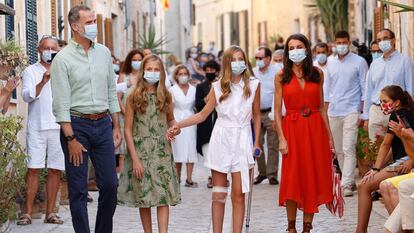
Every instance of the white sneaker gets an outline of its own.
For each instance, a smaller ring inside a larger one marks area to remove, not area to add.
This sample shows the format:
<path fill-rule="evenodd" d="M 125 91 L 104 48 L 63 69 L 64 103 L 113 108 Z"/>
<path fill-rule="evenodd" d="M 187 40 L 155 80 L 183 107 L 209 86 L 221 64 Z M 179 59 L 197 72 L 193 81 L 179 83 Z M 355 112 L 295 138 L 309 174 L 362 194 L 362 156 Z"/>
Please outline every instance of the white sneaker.
<path fill-rule="evenodd" d="M 351 188 L 349 187 L 344 187 L 342 191 L 343 191 L 344 198 L 345 197 L 349 197 L 353 196 L 353 192 Z"/>

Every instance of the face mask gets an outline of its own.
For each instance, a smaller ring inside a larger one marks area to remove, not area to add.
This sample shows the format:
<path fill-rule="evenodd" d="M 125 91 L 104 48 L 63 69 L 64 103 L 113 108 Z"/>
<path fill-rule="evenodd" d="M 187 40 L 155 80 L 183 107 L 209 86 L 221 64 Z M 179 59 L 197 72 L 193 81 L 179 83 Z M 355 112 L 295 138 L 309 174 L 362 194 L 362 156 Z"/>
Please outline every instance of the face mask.
<path fill-rule="evenodd" d="M 306 53 L 305 49 L 294 49 L 289 51 L 289 59 L 296 64 L 300 64 L 306 57 Z"/>
<path fill-rule="evenodd" d="M 262 60 L 257 60 L 256 63 L 257 65 L 260 69 L 264 67 L 265 65 L 264 61 Z"/>
<path fill-rule="evenodd" d="M 119 72 L 120 68 L 118 64 L 113 64 L 113 68 L 115 73 Z"/>
<path fill-rule="evenodd" d="M 137 70 L 139 70 L 141 63 L 141 61 L 132 61 L 131 63 L 132 69 L 136 71 Z"/>
<path fill-rule="evenodd" d="M 202 68 L 204 67 L 205 63 L 206 62 L 199 62 L 199 67 Z"/>
<path fill-rule="evenodd" d="M 157 83 L 158 81 L 159 83 L 160 77 L 160 72 L 156 72 L 146 71 L 144 73 L 144 78 L 149 84 L 153 85 Z"/>
<path fill-rule="evenodd" d="M 243 61 L 235 61 L 231 62 L 232 73 L 235 75 L 239 75 L 243 73 L 245 71 L 246 67 L 245 62 Z"/>
<path fill-rule="evenodd" d="M 383 54 L 379 52 L 375 52 L 373 53 L 372 54 L 372 59 L 375 60 L 381 57 Z"/>
<path fill-rule="evenodd" d="M 210 82 L 214 81 L 216 77 L 216 74 L 214 73 L 206 73 L 206 79 Z"/>
<path fill-rule="evenodd" d="M 381 103 L 381 108 L 384 115 L 388 115 L 392 113 L 393 111 L 393 107 L 391 103 Z"/>
<path fill-rule="evenodd" d="M 380 42 L 379 41 L 379 46 L 382 52 L 383 51 L 385 53 L 386 53 L 392 49 L 391 43 L 390 40 L 384 40 Z"/>
<path fill-rule="evenodd" d="M 189 77 L 187 76 L 179 76 L 178 79 L 179 84 L 183 85 L 188 83 L 189 79 Z"/>
<path fill-rule="evenodd" d="M 346 55 L 344 54 L 348 53 L 349 49 L 349 46 L 347 45 L 337 45 L 336 47 L 337 49 L 337 53 L 340 55 Z"/>
<path fill-rule="evenodd" d="M 84 37 L 90 40 L 90 41 L 94 41 L 97 36 L 98 31 L 97 30 L 97 24 L 92 24 L 90 25 L 85 25 L 85 30 L 83 34 L 83 38 Z"/>
<path fill-rule="evenodd" d="M 334 47 L 332 47 L 332 52 L 336 54 L 337 53 L 337 49 L 336 46 Z"/>
<path fill-rule="evenodd" d="M 327 60 L 327 55 L 322 53 L 323 54 L 319 54 L 316 56 L 316 60 L 317 60 L 319 64 L 325 64 Z"/>
<path fill-rule="evenodd" d="M 50 50 L 46 50 L 42 52 L 42 59 L 45 63 L 50 64 L 52 63 L 52 55 L 57 53 L 56 51 Z"/>
<path fill-rule="evenodd" d="M 192 53 L 191 56 L 194 60 L 195 59 L 198 57 L 198 54 L 194 53 Z"/>

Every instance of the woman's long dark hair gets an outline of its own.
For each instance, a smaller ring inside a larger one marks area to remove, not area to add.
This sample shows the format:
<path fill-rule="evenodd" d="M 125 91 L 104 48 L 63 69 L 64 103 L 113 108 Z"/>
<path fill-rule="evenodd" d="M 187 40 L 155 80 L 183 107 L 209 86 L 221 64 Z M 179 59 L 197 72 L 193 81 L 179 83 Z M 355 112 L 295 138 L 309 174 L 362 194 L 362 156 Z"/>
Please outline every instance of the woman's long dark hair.
<path fill-rule="evenodd" d="M 121 68 L 121 73 L 127 74 L 128 75 L 132 73 L 133 72 L 132 63 L 132 58 L 137 54 L 139 54 L 143 60 L 144 58 L 144 56 L 142 52 L 138 49 L 134 49 L 130 51 L 125 59 L 125 60 Z"/>
<path fill-rule="evenodd" d="M 318 83 L 321 81 L 320 73 L 313 65 L 311 48 L 309 40 L 305 36 L 301 34 L 292 34 L 287 40 L 285 44 L 284 51 L 284 55 L 283 62 L 284 66 L 283 71 L 281 83 L 284 84 L 288 83 L 291 81 L 293 73 L 292 66 L 293 68 L 293 62 L 289 58 L 289 47 L 288 45 L 291 40 L 298 40 L 302 42 L 305 46 L 306 54 L 306 58 L 302 61 L 301 65 L 303 69 L 303 73 L 305 81 L 308 81 Z"/>
<path fill-rule="evenodd" d="M 391 85 L 384 87 L 381 91 L 386 95 L 392 100 L 395 101 L 399 100 L 400 102 L 400 106 L 414 113 L 414 102 L 411 95 L 406 91 L 403 90 L 400 86 L 394 85 Z"/>

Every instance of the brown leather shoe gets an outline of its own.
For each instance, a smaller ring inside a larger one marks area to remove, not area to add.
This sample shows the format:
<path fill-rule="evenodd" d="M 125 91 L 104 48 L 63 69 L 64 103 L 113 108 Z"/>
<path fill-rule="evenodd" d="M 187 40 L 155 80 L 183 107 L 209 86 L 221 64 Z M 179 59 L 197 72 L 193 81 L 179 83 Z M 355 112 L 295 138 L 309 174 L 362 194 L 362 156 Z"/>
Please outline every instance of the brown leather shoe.
<path fill-rule="evenodd" d="M 269 184 L 272 185 L 278 185 L 279 183 L 279 182 L 276 178 L 272 177 L 270 178 L 269 179 Z"/>

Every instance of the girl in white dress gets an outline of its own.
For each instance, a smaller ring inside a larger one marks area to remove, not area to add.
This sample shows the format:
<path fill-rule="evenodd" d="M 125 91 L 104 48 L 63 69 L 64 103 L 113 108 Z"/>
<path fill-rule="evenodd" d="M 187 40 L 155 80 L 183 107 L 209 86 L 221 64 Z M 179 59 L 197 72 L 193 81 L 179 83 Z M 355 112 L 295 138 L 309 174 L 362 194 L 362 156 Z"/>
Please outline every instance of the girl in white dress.
<path fill-rule="evenodd" d="M 194 115 L 195 99 L 196 88 L 191 85 L 189 85 L 190 73 L 187 67 L 183 65 L 179 65 L 173 70 L 172 77 L 176 84 L 172 87 L 169 90 L 172 96 L 172 100 L 174 108 L 173 110 L 175 119 L 179 121 Z M 196 146 L 196 138 L 197 128 L 195 125 L 186 128 L 182 130 L 180 135 L 178 135 L 172 143 L 173 154 L 177 169 L 179 180 L 181 182 L 181 176 L 182 164 L 186 162 L 187 174 L 187 178 L 185 184 L 186 187 L 198 187 L 198 184 L 192 180 L 192 176 L 194 165 L 198 160 Z"/>
<path fill-rule="evenodd" d="M 249 169 L 254 167 L 253 150 L 260 150 L 259 140 L 257 136 L 253 144 L 252 137 L 252 130 L 251 123 L 253 119 L 254 135 L 260 135 L 261 114 L 260 111 L 260 92 L 259 81 L 252 77 L 247 65 L 246 55 L 240 47 L 234 45 L 225 51 L 223 58 L 223 70 L 219 81 L 214 83 L 208 96 L 207 103 L 202 111 L 185 120 L 179 122 L 168 130 L 167 137 L 172 138 L 180 132 L 180 129 L 203 122 L 215 107 L 218 117 L 212 133 L 209 145 L 209 149 L 205 159 L 205 165 L 211 169 L 213 181 L 212 198 L 212 211 L 213 233 L 222 233 L 225 204 L 227 193 L 227 174 L 231 172 L 232 180 L 232 184 L 231 193 L 233 213 L 233 233 L 242 233 L 245 208 L 245 193 L 249 192 Z"/>

